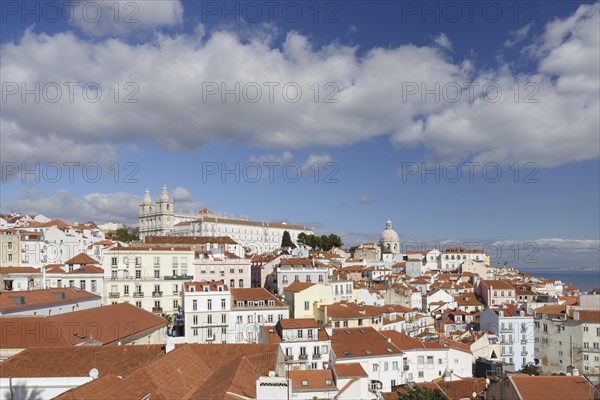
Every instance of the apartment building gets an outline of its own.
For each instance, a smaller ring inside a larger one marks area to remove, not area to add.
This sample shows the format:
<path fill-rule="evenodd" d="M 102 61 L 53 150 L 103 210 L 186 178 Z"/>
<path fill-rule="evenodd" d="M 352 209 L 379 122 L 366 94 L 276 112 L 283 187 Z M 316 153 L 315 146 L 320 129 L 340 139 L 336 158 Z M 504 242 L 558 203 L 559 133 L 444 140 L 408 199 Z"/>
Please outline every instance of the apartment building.
<path fill-rule="evenodd" d="M 549 305 L 541 307 L 535 310 L 535 350 L 536 358 L 545 373 L 564 373 L 567 366 L 573 366 L 582 373 L 588 375 L 600 375 L 600 310 L 583 310 L 575 308 L 569 308 L 564 304 L 562 305 Z"/>
<path fill-rule="evenodd" d="M 262 288 L 238 288 L 230 289 L 223 280 L 217 281 L 185 282 L 184 286 L 183 299 L 183 308 L 186 342 L 191 343 L 257 343 L 261 326 L 271 325 L 282 319 L 289 317 L 289 308 L 273 295 Z"/>
<path fill-rule="evenodd" d="M 488 308 L 483 311 L 480 316 L 480 330 L 494 334 L 500 338 L 501 352 L 500 358 L 507 363 L 514 364 L 515 370 L 519 370 L 529 363 L 534 363 L 534 321 L 533 316 L 513 305 L 506 304 L 496 308 Z"/>
<path fill-rule="evenodd" d="M 332 342 L 329 334 L 314 318 L 301 318 L 299 319 L 284 319 L 280 320 L 274 325 L 262 327 L 259 343 L 278 343 L 284 355 L 284 361 L 287 367 L 291 370 L 326 369 L 330 366 L 330 353 Z"/>
<path fill-rule="evenodd" d="M 194 252 L 190 247 L 120 247 L 111 249 L 106 252 L 102 264 L 104 272 L 104 304 L 113 304 L 126 302 L 151 312 L 159 314 L 166 313 L 172 314 L 180 312 L 183 283 L 193 279 L 192 273 Z"/>
<path fill-rule="evenodd" d="M 277 294 L 281 295 L 287 286 L 288 286 L 293 282 L 307 282 L 312 283 L 327 284 L 329 280 L 330 267 L 320 264 L 315 264 L 312 260 L 304 258 L 288 258 L 282 260 L 276 270 L 277 278 Z"/>

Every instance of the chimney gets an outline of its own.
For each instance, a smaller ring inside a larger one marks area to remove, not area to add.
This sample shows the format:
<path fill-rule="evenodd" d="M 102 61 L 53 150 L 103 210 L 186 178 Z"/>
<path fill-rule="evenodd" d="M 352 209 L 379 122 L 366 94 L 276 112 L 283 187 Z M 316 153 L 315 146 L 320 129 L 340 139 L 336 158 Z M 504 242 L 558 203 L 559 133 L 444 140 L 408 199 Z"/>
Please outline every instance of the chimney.
<path fill-rule="evenodd" d="M 388 344 L 389 343 L 391 343 L 391 339 L 389 336 L 387 339 Z"/>

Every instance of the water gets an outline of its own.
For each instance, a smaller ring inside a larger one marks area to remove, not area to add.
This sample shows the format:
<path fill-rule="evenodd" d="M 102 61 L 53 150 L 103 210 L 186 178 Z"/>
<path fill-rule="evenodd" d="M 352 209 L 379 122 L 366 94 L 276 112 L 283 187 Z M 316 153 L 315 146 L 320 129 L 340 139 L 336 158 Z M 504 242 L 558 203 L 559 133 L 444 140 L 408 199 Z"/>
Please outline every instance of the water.
<path fill-rule="evenodd" d="M 585 291 L 597 288 L 600 288 L 600 271 L 586 270 L 546 269 L 527 269 L 521 268 L 520 271 L 525 272 L 533 276 L 553 280 L 559 280 L 565 283 L 573 285 L 579 288 L 580 290 Z"/>

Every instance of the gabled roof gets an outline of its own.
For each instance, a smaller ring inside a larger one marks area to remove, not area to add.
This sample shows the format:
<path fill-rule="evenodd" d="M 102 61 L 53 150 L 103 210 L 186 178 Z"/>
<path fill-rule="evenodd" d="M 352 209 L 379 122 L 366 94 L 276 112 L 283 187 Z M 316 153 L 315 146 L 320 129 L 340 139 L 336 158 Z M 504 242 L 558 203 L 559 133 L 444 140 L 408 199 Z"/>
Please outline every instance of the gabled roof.
<path fill-rule="evenodd" d="M 122 379 L 110 375 L 94 380 L 88 384 L 69 390 L 56 398 L 64 400 L 95 399 L 140 399 L 148 395 L 154 400 L 189 399 L 198 400 L 256 398 L 256 379 L 260 376 L 267 375 L 270 370 L 276 370 L 276 364 L 280 346 L 274 344 L 186 344 L 177 347 L 166 355 L 147 364 Z"/>
<path fill-rule="evenodd" d="M 69 265 L 73 265 L 80 264 L 78 265 L 98 264 L 98 261 L 95 260 L 89 256 L 85 253 L 79 253 L 79 254 L 70 259 L 65 262 L 65 264 Z"/>

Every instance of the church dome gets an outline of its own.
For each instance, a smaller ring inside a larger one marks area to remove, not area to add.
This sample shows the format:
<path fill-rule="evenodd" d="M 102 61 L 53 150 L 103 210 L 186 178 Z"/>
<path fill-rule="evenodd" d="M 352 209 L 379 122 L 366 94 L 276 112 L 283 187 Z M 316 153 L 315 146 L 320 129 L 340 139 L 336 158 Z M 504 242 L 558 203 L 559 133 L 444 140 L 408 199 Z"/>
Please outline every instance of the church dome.
<path fill-rule="evenodd" d="M 392 244 L 395 243 L 397 244 L 400 243 L 400 238 L 394 229 L 392 229 L 392 223 L 393 222 L 388 219 L 385 225 L 385 229 L 382 231 L 380 236 L 379 237 L 379 243 L 384 246 L 388 243 Z"/>

